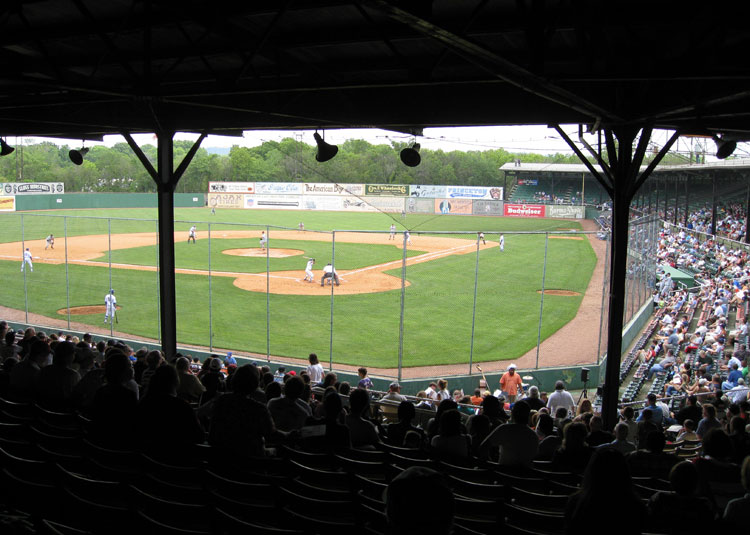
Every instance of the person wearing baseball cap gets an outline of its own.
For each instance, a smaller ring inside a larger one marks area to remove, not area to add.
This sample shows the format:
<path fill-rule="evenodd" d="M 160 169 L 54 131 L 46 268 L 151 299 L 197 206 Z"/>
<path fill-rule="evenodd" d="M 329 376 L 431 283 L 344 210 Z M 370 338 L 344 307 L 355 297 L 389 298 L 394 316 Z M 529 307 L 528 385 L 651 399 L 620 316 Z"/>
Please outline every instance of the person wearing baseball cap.
<path fill-rule="evenodd" d="M 522 382 L 520 375 L 516 373 L 517 366 L 514 364 L 510 364 L 507 369 L 507 370 L 502 376 L 499 382 L 500 384 L 500 388 L 503 394 L 508 400 L 510 404 L 514 403 L 518 394 L 518 391 L 521 386 Z"/>

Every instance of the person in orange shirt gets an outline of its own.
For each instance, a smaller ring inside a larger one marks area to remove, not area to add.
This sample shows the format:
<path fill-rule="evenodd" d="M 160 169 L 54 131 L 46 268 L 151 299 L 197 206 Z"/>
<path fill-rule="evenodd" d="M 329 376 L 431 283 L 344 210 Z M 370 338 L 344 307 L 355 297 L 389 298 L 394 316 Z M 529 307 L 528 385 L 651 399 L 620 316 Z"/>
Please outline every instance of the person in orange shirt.
<path fill-rule="evenodd" d="M 514 403 L 518 394 L 518 391 L 522 384 L 521 376 L 516 373 L 516 365 L 514 364 L 509 365 L 507 371 L 502 376 L 499 382 L 501 390 L 511 404 Z"/>
<path fill-rule="evenodd" d="M 472 404 L 480 407 L 483 400 L 480 389 L 475 389 L 474 394 L 470 399 Z"/>

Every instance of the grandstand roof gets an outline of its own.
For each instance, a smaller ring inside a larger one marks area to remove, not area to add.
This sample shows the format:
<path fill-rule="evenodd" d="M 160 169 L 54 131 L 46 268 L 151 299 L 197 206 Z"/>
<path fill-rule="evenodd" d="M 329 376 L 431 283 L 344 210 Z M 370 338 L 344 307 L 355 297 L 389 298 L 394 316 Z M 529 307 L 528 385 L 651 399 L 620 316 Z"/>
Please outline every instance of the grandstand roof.
<path fill-rule="evenodd" d="M 0 8 L 0 136 L 31 135 L 92 139 L 117 132 L 202 131 L 237 134 L 240 130 L 378 127 L 415 133 L 428 126 L 600 123 L 604 126 L 652 124 L 656 128 L 684 128 L 694 133 L 721 133 L 750 140 L 748 66 L 742 55 L 750 43 L 750 30 L 742 13 L 748 7 L 732 3 L 636 0 L 600 2 L 532 2 L 513 0 L 315 0 L 234 2 L 227 0 L 8 0 Z"/>
<path fill-rule="evenodd" d="M 543 163 L 517 163 L 509 162 L 498 168 L 503 171 L 528 172 L 547 172 L 570 173 L 590 173 L 587 167 L 583 164 Z M 732 159 L 702 164 L 660 165 L 655 169 L 654 173 L 674 171 L 705 171 L 735 169 L 743 169 L 750 168 L 750 159 Z M 599 172 L 603 172 L 601 168 L 597 163 L 593 165 Z M 640 170 L 644 170 L 647 166 L 643 165 Z"/>

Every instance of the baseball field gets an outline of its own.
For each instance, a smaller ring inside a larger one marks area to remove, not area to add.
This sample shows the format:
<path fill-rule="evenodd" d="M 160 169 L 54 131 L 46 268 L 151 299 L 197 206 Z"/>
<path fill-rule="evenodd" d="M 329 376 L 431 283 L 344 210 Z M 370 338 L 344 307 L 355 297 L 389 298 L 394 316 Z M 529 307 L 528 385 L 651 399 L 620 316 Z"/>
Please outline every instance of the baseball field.
<path fill-rule="evenodd" d="M 315 212 L 306 211 L 220 210 L 213 215 L 208 208 L 175 209 L 175 242 L 178 339 L 179 343 L 282 357 L 303 358 L 313 350 L 324 361 L 377 368 L 394 368 L 400 353 L 405 367 L 519 359 L 576 318 L 598 262 L 590 240 L 578 221 L 447 215 Z M 159 339 L 156 210 L 146 208 L 8 213 L 0 215 L 4 231 L 0 237 L 1 306 L 97 329 L 104 328 L 104 295 L 114 288 L 118 306 L 116 332 L 151 339 Z M 320 287 L 323 266 L 334 260 L 341 285 Z M 23 248 L 28 247 L 33 257 L 33 272 L 20 270 Z M 314 283 L 304 281 L 307 258 L 315 258 Z M 188 228 L 197 225 L 197 243 L 188 243 Z M 261 230 L 268 234 L 268 252 L 260 247 Z M 403 229 L 411 230 L 411 245 L 404 246 Z M 46 236 L 54 234 L 54 248 L 46 248 Z M 497 246 L 500 233 L 506 238 L 504 252 Z M 393 222 L 399 232 L 390 240 L 389 227 Z M 485 232 L 486 244 L 477 242 L 477 231 Z M 598 324 L 587 327 L 598 332 Z"/>

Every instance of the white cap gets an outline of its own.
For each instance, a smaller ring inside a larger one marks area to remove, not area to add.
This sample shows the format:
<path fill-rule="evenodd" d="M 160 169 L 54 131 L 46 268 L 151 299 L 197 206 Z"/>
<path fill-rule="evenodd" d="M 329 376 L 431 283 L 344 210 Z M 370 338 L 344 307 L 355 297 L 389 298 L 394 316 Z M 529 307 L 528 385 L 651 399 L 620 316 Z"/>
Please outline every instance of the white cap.
<path fill-rule="evenodd" d="M 516 364 L 510 364 L 507 369 L 509 370 L 512 369 L 514 370 L 517 369 L 517 368 Z"/>

